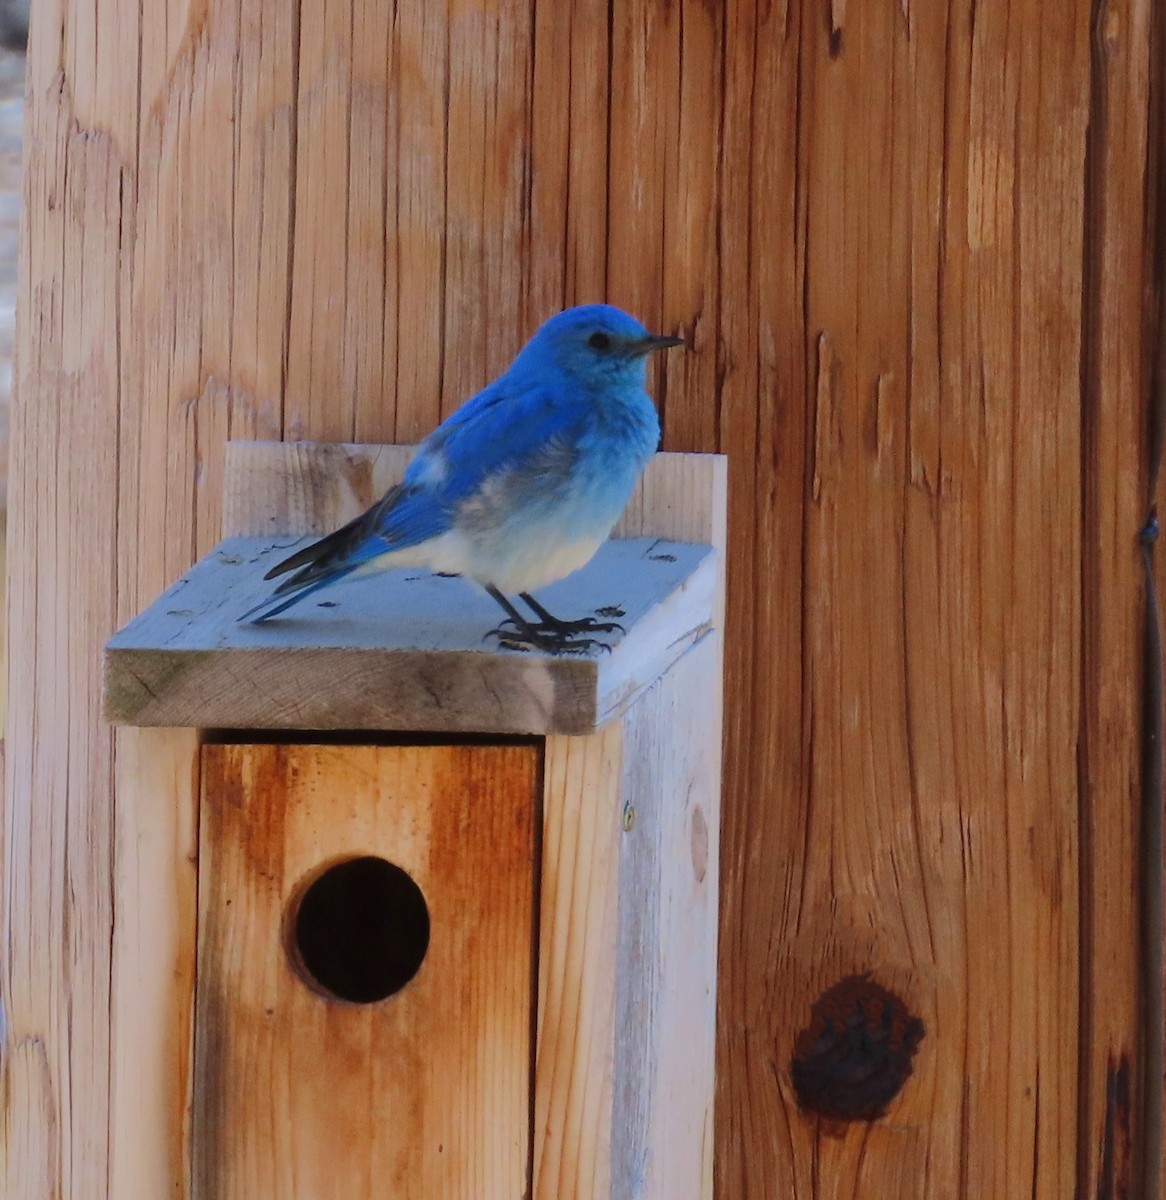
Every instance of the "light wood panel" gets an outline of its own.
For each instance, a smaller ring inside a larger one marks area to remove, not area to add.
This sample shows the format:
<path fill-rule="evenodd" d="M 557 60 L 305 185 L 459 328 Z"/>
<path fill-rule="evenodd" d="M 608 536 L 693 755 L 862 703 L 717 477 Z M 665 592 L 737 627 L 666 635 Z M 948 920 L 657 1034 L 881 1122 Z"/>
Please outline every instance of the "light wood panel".
<path fill-rule="evenodd" d="M 89 45 L 77 74 L 50 4 L 33 29 L 29 68 L 30 126 L 19 295 L 22 309 L 9 474 L 8 563 L 8 594 L 9 696 L 20 698 L 8 710 L 0 960 L 0 989 L 7 1025 L 0 1061 L 0 1190 L 4 1195 L 91 1198 L 104 1194 L 108 1157 L 113 825 L 113 739 L 95 707 L 94 655 L 116 616 L 114 552 L 119 530 L 115 480 L 120 420 L 118 328 L 124 165 L 116 139 L 80 131 L 76 116 L 97 102 L 97 71 L 115 69 L 116 53 L 72 27 Z M 68 98 L 50 82 L 67 64 L 70 69 Z"/>
<path fill-rule="evenodd" d="M 209 745 L 203 751 L 193 1178 L 196 1197 L 316 1199 L 396 1196 L 406 1200 L 509 1200 L 522 1194 L 528 1179 L 535 854 L 541 752 L 537 746 L 366 747 Z M 289 904 L 328 865 L 367 854 L 383 858 L 408 872 L 425 897 L 430 923 L 429 948 L 415 977 L 393 996 L 373 1004 L 342 1003 L 316 993 L 293 973 L 287 949 Z"/>
<path fill-rule="evenodd" d="M 417 448 L 404 445 L 369 445 L 296 442 L 233 441 L 227 444 L 223 529 L 225 535 L 268 536 L 323 534 L 351 521 L 401 479 Z M 719 547 L 724 539 L 728 463 L 722 455 L 662 452 L 651 458 L 611 536 L 618 538 L 653 536 Z"/>
<path fill-rule="evenodd" d="M 569 1200 L 610 1195 L 616 1030 L 616 982 L 621 963 L 618 955 L 622 728 L 617 724 L 586 738 L 548 739 L 543 792 L 553 800 L 544 809 L 538 955 L 539 965 L 533 1142 L 533 1200 Z"/>
<path fill-rule="evenodd" d="M 619 876 L 621 912 L 618 947 L 623 968 L 618 981 L 615 1016 L 615 1061 L 634 1081 L 623 1080 L 614 1097 L 612 1196 L 693 1197 L 710 1200 L 713 1195 L 716 987 L 721 752 L 721 638 L 713 633 L 696 646 L 630 710 L 623 722 L 624 738 Z"/>
<path fill-rule="evenodd" d="M 112 950 L 109 1196 L 155 1196 L 181 1200 L 189 1195 L 193 1071 L 194 999 L 198 892 L 199 736 L 193 729 L 133 729 L 119 733 L 116 777 L 118 804 L 115 816 L 114 895 L 115 921 Z"/>
<path fill-rule="evenodd" d="M 636 1196 L 710 1200 L 713 1193 L 713 1114 L 715 1041 L 720 747 L 720 638 L 715 630 L 693 647 L 618 721 L 588 738 L 546 738 L 533 1157 L 534 1200 L 573 1200 Z"/>

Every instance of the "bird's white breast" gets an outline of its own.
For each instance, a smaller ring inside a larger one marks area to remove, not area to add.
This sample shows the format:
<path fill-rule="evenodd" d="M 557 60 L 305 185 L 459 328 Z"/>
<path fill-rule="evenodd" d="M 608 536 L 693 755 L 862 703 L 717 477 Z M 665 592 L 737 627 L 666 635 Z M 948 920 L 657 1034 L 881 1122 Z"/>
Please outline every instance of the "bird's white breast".
<path fill-rule="evenodd" d="M 604 539 L 593 535 L 565 537 L 560 529 L 531 527 L 517 536 L 496 537 L 485 543 L 455 528 L 425 544 L 426 563 L 432 570 L 459 574 L 483 586 L 491 584 L 507 594 L 532 591 L 563 578 L 586 564 L 594 555 Z"/>

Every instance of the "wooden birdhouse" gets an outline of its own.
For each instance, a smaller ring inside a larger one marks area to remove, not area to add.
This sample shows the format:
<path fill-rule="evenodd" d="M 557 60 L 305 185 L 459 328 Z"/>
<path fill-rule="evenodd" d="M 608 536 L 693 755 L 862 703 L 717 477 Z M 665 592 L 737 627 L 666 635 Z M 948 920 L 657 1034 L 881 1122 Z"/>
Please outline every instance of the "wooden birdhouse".
<path fill-rule="evenodd" d="M 118 724 L 181 730 L 195 766 L 197 905 L 192 963 L 169 1010 L 119 978 L 115 1006 L 142 1015 L 141 1035 L 161 1042 L 151 1023 L 168 1019 L 192 1066 L 166 1080 L 180 1129 L 178 1148 L 194 1197 L 306 1200 L 493 1200 L 711 1196 L 725 491 L 725 460 L 712 455 L 657 455 L 611 540 L 584 570 L 541 595 L 556 612 L 620 612 L 610 648 L 562 658 L 497 648 L 482 637 L 498 620 L 491 601 L 463 581 L 407 571 L 339 585 L 285 618 L 256 626 L 235 619 L 265 591 L 263 572 L 299 538 L 335 528 L 402 476 L 408 448 L 232 442 L 226 464 L 225 541 L 108 642 L 105 665 L 105 711 Z M 157 893 L 178 894 L 160 867 L 125 855 L 118 909 L 146 923 Z M 118 770 L 148 781 L 183 775 L 182 752 L 162 736 L 144 736 Z M 141 1155 L 175 1153 L 144 1136 Z"/>

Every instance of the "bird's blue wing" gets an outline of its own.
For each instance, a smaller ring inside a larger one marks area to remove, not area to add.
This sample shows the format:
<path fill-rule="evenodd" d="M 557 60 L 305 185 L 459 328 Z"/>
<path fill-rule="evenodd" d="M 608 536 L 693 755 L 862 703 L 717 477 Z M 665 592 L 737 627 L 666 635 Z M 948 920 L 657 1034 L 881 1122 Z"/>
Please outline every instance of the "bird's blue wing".
<path fill-rule="evenodd" d="M 588 427 L 591 408 L 579 393 L 560 388 L 507 386 L 505 378 L 480 393 L 453 414 L 426 439 L 405 476 L 405 485 L 423 486 L 451 521 L 459 504 L 476 493 L 487 479 L 505 472 L 529 470 L 545 459 L 548 448 L 560 448 L 554 462 L 562 464 Z M 395 510 L 386 515 L 385 531 L 399 528 L 406 515 Z"/>
<path fill-rule="evenodd" d="M 264 620 L 283 611 L 311 592 L 351 573 L 363 564 L 394 550 L 407 549 L 444 533 L 453 526 L 459 506 L 479 492 L 489 478 L 515 473 L 536 477 L 551 472 L 561 477 L 570 467 L 575 446 L 588 426 L 590 411 L 584 396 L 561 388 L 519 387 L 504 377 L 476 395 L 442 423 L 422 444 L 403 481 L 358 518 L 279 563 L 266 578 L 288 574 L 268 599 L 242 617 Z"/>
<path fill-rule="evenodd" d="M 452 516 L 439 493 L 429 486 L 410 484 L 407 480 L 397 490 L 392 503 L 375 506 L 369 513 L 360 544 L 352 548 L 350 559 L 355 565 L 390 551 L 415 546 L 448 530 L 452 524 Z"/>

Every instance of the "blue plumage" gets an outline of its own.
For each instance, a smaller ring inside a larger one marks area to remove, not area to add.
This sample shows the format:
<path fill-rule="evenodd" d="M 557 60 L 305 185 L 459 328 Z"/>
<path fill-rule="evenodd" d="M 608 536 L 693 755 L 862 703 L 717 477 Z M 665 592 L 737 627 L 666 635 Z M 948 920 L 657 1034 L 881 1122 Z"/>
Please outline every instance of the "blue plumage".
<path fill-rule="evenodd" d="M 464 576 L 485 588 L 508 613 L 507 628 L 493 631 L 509 646 L 558 652 L 585 649 L 595 641 L 588 635 L 618 628 L 588 619 L 561 622 L 528 594 L 584 566 L 610 532 L 659 439 L 659 419 L 645 391 L 647 355 L 682 342 L 680 338 L 651 336 L 635 318 L 609 305 L 586 305 L 550 317 L 518 355 L 508 370 L 446 419 L 421 445 L 402 482 L 353 522 L 292 555 L 268 573 L 268 578 L 289 574 L 268 599 L 240 618 L 265 621 L 341 578 L 410 565 Z M 522 617 L 505 595 L 521 595 L 536 616 Z"/>

